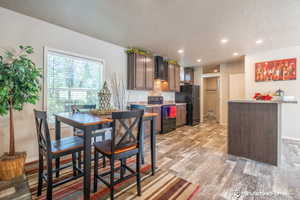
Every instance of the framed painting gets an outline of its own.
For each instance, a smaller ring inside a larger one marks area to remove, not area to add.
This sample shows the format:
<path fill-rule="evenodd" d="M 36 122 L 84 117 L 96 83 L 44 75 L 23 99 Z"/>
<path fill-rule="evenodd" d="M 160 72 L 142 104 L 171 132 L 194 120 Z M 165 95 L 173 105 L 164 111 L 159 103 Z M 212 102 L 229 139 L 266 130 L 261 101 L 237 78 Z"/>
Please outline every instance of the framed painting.
<path fill-rule="evenodd" d="M 296 58 L 289 58 L 291 59 L 286 59 L 270 61 L 255 63 L 255 81 L 258 82 L 272 81 L 291 80 L 296 80 Z"/>

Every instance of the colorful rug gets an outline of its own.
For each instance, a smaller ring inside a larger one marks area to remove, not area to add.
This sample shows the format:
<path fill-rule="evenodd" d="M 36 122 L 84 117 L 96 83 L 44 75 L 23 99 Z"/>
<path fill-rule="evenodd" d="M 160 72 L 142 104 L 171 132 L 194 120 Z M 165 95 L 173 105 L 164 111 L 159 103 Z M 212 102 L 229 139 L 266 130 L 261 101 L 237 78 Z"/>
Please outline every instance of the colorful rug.
<path fill-rule="evenodd" d="M 136 178 L 134 177 L 124 181 L 115 186 L 115 195 L 116 199 L 136 199 L 159 200 L 187 200 L 192 199 L 199 190 L 199 186 L 190 183 L 163 170 L 158 170 L 155 176 L 151 176 L 151 165 L 145 165 L 141 168 L 142 180 L 142 196 L 138 198 L 136 187 Z M 79 179 L 66 183 L 53 189 L 53 199 L 60 200 L 76 200 L 82 199 L 83 179 L 79 177 Z M 37 190 L 37 164 L 35 163 L 26 166 L 26 173 L 33 200 L 42 200 L 46 199 L 46 188 L 44 185 L 42 195 L 39 197 L 36 196 Z M 110 191 L 108 188 L 99 181 L 98 184 L 98 191 L 92 194 L 91 196 L 93 200 L 100 200 L 109 199 Z M 72 168 L 68 168 L 61 171 L 60 177 L 57 181 L 73 175 Z M 129 159 L 126 164 L 134 169 L 135 163 L 135 159 Z M 102 173 L 109 170 L 109 166 L 105 168 L 101 168 L 100 171 Z M 120 178 L 117 170 L 116 174 L 116 178 Z M 117 162 L 115 167 L 119 167 L 119 162 Z M 62 162 L 67 162 L 70 160 L 66 160 Z"/>

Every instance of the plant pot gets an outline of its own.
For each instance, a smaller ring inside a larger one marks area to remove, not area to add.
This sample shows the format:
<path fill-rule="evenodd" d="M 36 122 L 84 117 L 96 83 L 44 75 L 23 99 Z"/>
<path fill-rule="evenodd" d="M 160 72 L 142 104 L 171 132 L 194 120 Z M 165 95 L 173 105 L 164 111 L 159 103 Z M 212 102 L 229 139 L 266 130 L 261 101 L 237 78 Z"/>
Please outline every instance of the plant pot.
<path fill-rule="evenodd" d="M 0 157 L 0 181 L 5 181 L 12 180 L 12 179 L 21 175 L 24 173 L 24 164 L 25 166 L 26 153 L 24 152 L 18 152 L 14 155 L 12 156 L 7 153 Z"/>

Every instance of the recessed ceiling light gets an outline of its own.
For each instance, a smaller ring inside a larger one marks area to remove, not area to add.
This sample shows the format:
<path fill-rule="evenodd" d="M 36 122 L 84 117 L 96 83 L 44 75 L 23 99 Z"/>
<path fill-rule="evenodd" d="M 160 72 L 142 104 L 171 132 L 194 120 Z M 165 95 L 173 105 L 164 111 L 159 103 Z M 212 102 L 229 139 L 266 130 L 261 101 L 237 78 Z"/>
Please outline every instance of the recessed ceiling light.
<path fill-rule="evenodd" d="M 222 40 L 221 38 L 221 43 L 224 44 L 225 44 L 229 41 L 228 40 L 227 38 L 223 38 Z"/>
<path fill-rule="evenodd" d="M 179 49 L 178 52 L 179 53 L 181 54 L 185 52 L 184 51 L 183 49 Z"/>
<path fill-rule="evenodd" d="M 240 54 L 236 52 L 232 54 L 234 55 L 232 56 L 238 56 Z"/>
<path fill-rule="evenodd" d="M 201 59 L 197 59 L 197 62 L 201 63 L 199 62 L 203 61 Z"/>
<path fill-rule="evenodd" d="M 260 39 L 256 41 L 256 44 L 260 44 L 263 43 L 263 40 Z"/>

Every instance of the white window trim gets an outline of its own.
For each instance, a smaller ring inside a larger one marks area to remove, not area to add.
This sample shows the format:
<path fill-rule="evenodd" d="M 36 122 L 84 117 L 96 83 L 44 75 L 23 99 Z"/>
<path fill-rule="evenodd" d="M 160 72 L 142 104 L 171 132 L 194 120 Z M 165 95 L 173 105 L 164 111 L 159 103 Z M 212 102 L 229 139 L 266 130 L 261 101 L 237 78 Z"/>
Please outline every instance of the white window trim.
<path fill-rule="evenodd" d="M 84 59 L 93 60 L 91 61 L 101 62 L 103 65 L 103 67 L 100 72 L 102 74 L 102 78 L 104 77 L 105 67 L 105 63 L 103 59 L 99 58 L 92 57 L 75 53 L 70 52 L 56 49 L 45 46 L 44 47 L 44 59 L 43 66 L 44 64 L 43 73 L 43 106 L 42 104 L 43 110 L 47 111 L 48 109 L 47 105 L 48 95 L 48 73 L 48 52 L 52 52 L 61 54 L 65 54 L 67 56 L 71 56 L 80 58 Z M 104 82 L 104 79 L 103 80 Z"/>

